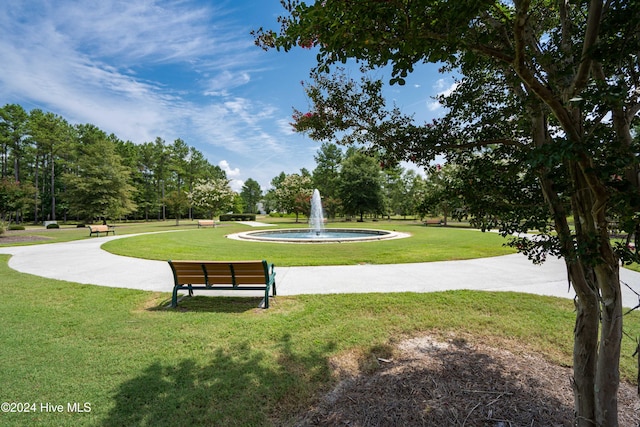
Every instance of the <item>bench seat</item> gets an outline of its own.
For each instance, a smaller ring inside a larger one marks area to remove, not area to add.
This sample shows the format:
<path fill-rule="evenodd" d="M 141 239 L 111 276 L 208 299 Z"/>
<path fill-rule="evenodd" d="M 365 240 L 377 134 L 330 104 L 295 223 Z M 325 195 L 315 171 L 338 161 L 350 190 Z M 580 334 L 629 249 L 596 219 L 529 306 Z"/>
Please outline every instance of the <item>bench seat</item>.
<path fill-rule="evenodd" d="M 216 227 L 216 222 L 213 220 L 198 220 L 198 228 L 207 226 Z"/>
<path fill-rule="evenodd" d="M 88 225 L 88 226 L 90 230 L 90 238 L 95 233 L 97 237 L 101 234 L 99 233 L 105 233 L 107 236 L 111 231 L 115 236 L 115 228 L 114 226 L 104 225 Z"/>
<path fill-rule="evenodd" d="M 168 262 L 171 267 L 174 278 L 174 283 L 171 306 L 176 307 L 178 302 L 177 295 L 179 290 L 188 290 L 189 296 L 193 296 L 193 289 L 206 290 L 265 290 L 264 308 L 269 308 L 269 291 L 272 290 L 272 296 L 276 296 L 276 287 L 274 265 L 264 260 L 260 261 L 199 261 L 189 260 L 183 261 L 169 260 Z"/>

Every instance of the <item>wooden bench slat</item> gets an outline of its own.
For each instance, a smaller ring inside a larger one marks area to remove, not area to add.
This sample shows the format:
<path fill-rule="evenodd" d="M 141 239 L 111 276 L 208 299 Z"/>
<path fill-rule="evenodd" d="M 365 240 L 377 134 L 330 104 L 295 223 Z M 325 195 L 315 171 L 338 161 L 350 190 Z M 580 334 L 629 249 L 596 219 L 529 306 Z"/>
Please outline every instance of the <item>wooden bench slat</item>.
<path fill-rule="evenodd" d="M 179 261 L 169 260 L 174 277 L 174 286 L 171 307 L 177 307 L 177 290 L 187 289 L 192 297 L 194 289 L 244 290 L 265 290 L 265 308 L 269 308 L 269 290 L 273 289 L 272 294 L 276 296 L 276 289 L 274 265 L 263 261 L 203 261 L 191 260 Z"/>
<path fill-rule="evenodd" d="M 114 226 L 104 225 L 87 225 L 90 230 L 90 236 L 94 235 L 95 233 L 98 237 L 102 231 L 102 233 L 110 234 L 109 233 L 109 232 L 113 233 L 115 236 L 115 228 Z"/>

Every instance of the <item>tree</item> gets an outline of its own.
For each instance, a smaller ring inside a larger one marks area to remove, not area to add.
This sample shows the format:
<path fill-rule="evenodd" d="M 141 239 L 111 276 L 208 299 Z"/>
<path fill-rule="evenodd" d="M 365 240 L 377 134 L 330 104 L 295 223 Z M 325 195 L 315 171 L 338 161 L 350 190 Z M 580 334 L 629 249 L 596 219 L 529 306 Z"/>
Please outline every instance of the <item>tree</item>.
<path fill-rule="evenodd" d="M 177 190 L 173 190 L 168 193 L 165 199 L 166 204 L 174 215 L 176 220 L 176 225 L 179 225 L 179 221 L 184 211 L 189 205 L 189 200 L 186 193 L 183 191 Z"/>
<path fill-rule="evenodd" d="M 402 189 L 400 192 L 401 196 L 399 202 L 397 213 L 405 217 L 409 215 L 417 215 L 419 212 L 419 206 L 425 196 L 426 190 L 426 185 L 425 181 L 416 171 L 409 169 L 404 172 L 401 178 L 403 183 Z"/>
<path fill-rule="evenodd" d="M 143 209 L 143 217 L 149 222 L 149 213 L 154 210 L 160 208 L 160 203 L 157 197 L 155 171 L 155 147 L 153 143 L 148 142 L 142 144 L 138 147 L 139 157 L 139 162 L 138 167 L 140 174 L 140 181 L 138 186 L 137 201 L 139 207 Z"/>
<path fill-rule="evenodd" d="M 214 166 L 209 163 L 201 152 L 193 147 L 190 147 L 188 161 L 186 177 L 187 189 L 188 192 L 192 191 L 196 182 L 208 176 L 211 177 L 217 177 L 222 179 L 226 178 L 226 173 L 218 166 Z M 193 220 L 193 213 L 191 207 L 189 210 L 189 218 Z"/>
<path fill-rule="evenodd" d="M 429 173 L 425 185 L 423 197 L 418 208 L 419 212 L 423 215 L 433 214 L 437 216 L 442 215 L 443 225 L 447 226 L 449 218 L 453 215 L 459 218 L 465 214 L 464 206 L 462 202 L 466 193 L 464 189 L 466 180 L 459 178 L 462 174 L 455 164 L 449 163 L 442 166 L 438 164 L 433 167 L 429 168 Z"/>
<path fill-rule="evenodd" d="M 281 181 L 276 182 L 277 185 L 274 191 L 274 194 L 277 201 L 278 209 L 288 212 L 293 212 L 296 216 L 296 224 L 298 221 L 300 213 L 308 214 L 310 210 L 310 201 L 313 190 L 310 175 L 304 174 L 295 174 L 285 175 Z"/>
<path fill-rule="evenodd" d="M 289 14 L 281 19 L 281 33 L 258 30 L 256 42 L 264 47 L 289 49 L 296 45 L 318 47 L 318 73 L 326 72 L 333 63 L 354 58 L 372 67 L 392 65 L 391 83 L 402 83 L 420 62 L 442 62 L 447 70 L 457 70 L 463 77 L 454 95 L 446 101 L 451 113 L 431 126 L 417 125 L 397 111 L 385 111 L 379 81 L 364 81 L 361 88 L 343 79 L 323 84 L 320 77 L 308 92 L 314 103 L 313 112 L 298 116 L 299 130 L 309 130 L 312 137 L 326 141 L 349 128 L 345 142 L 362 142 L 393 159 L 415 160 L 427 165 L 438 153 L 469 167 L 481 175 L 469 176 L 469 187 L 483 195 L 470 205 L 482 227 L 497 226 L 504 234 L 538 227 L 545 236 L 535 241 L 522 241 L 524 251 L 535 260 L 551 254 L 564 258 L 570 283 L 576 293 L 576 323 L 574 335 L 574 373 L 575 423 L 580 426 L 617 426 L 617 398 L 622 317 L 619 263 L 638 259 L 638 254 L 611 245 L 608 232 L 610 222 L 614 217 L 627 234 L 640 232 L 640 206 L 638 148 L 630 133 L 640 108 L 639 98 L 640 4 L 636 1 L 607 1 L 553 2 L 546 0 L 490 1 L 438 0 L 410 1 L 400 0 L 347 2 L 328 0 L 309 5 L 295 1 L 283 2 Z M 576 221 L 572 229 L 567 219 L 571 214 Z"/>
<path fill-rule="evenodd" d="M 251 178 L 248 178 L 245 182 L 242 188 L 240 195 L 244 201 L 245 209 L 246 213 L 257 213 L 257 206 L 260 201 L 262 197 L 262 191 L 259 183 Z"/>
<path fill-rule="evenodd" d="M 10 152 L 13 158 L 13 174 L 16 182 L 20 182 L 21 178 L 21 164 L 27 138 L 28 134 L 28 115 L 22 106 L 15 104 L 8 104 L 0 109 L 0 140 L 3 144 L 2 169 L 2 177 L 6 177 L 9 169 L 9 161 L 8 152 Z"/>
<path fill-rule="evenodd" d="M 364 221 L 364 213 L 380 213 L 383 208 L 384 200 L 383 202 L 382 183 L 378 161 L 373 158 L 357 151 L 351 150 L 347 155 L 346 159 L 342 163 L 342 168 L 340 174 L 340 180 L 338 190 L 338 194 L 342 202 L 343 208 L 346 214 L 360 216 L 360 221 Z"/>
<path fill-rule="evenodd" d="M 404 183 L 402 179 L 403 168 L 398 163 L 392 167 L 386 167 L 382 169 L 382 183 L 383 205 L 382 213 L 387 216 L 388 220 L 392 216 L 400 212 L 403 200 L 406 200 Z"/>
<path fill-rule="evenodd" d="M 29 123 L 31 139 L 35 146 L 35 157 L 34 186 L 36 190 L 34 204 L 34 222 L 38 222 L 38 202 L 42 192 L 43 206 L 46 207 L 44 200 L 48 190 L 49 216 L 51 220 L 56 220 L 56 165 L 58 153 L 66 149 L 71 149 L 71 144 L 73 132 L 72 127 L 61 117 L 49 112 L 45 113 L 37 109 L 31 111 L 29 115 Z M 40 164 L 48 173 L 48 180 L 42 179 L 42 190 L 40 190 Z"/>
<path fill-rule="evenodd" d="M 323 200 L 323 208 L 328 217 L 333 218 L 335 217 L 340 206 L 340 202 L 337 193 L 341 163 L 344 157 L 342 150 L 334 143 L 323 142 L 315 157 L 316 167 L 313 171 L 312 176 L 313 184 L 314 188 L 319 190 Z"/>
<path fill-rule="evenodd" d="M 65 198 L 71 208 L 85 220 L 92 221 L 97 218 L 120 218 L 134 211 L 136 207 L 133 201 L 134 188 L 130 183 L 130 170 L 123 165 L 120 157 L 115 151 L 115 145 L 110 141 L 105 133 L 91 125 L 81 125 L 79 129 L 80 140 L 75 153 L 76 159 L 73 170 L 62 174 L 66 187 Z"/>
<path fill-rule="evenodd" d="M 12 222 L 11 221 L 10 215 L 15 213 L 16 217 L 19 217 L 18 213 L 29 201 L 29 196 L 33 193 L 33 189 L 27 184 L 23 184 L 15 181 L 11 178 L 5 177 L 7 178 L 0 178 L 0 235 L 4 230 L 3 226 L 6 221 Z"/>
<path fill-rule="evenodd" d="M 235 194 L 229 185 L 229 180 L 221 178 L 209 178 L 211 179 L 201 180 L 196 183 L 192 191 L 188 193 L 188 198 L 193 205 L 204 208 L 209 211 L 212 220 L 218 214 L 224 210 L 232 209 L 234 200 Z"/>
<path fill-rule="evenodd" d="M 169 176 L 169 171 L 171 160 L 171 156 L 170 149 L 162 138 L 157 137 L 153 144 L 153 175 L 157 191 L 156 196 L 159 202 L 160 209 L 158 212 L 158 219 L 166 220 L 166 209 L 165 200 L 166 186 Z"/>

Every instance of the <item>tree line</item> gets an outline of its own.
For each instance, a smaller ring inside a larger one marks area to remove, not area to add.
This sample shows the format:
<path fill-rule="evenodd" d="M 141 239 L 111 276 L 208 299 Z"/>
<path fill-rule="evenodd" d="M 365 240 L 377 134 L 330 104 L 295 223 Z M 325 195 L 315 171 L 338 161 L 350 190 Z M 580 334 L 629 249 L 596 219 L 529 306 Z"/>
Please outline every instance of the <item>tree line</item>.
<path fill-rule="evenodd" d="M 6 221 L 39 223 L 44 220 L 81 221 L 93 221 L 103 219 L 167 219 L 168 215 L 180 215 L 183 204 L 178 201 L 201 180 L 226 179 L 226 174 L 220 167 L 210 164 L 201 152 L 178 138 L 171 144 L 159 137 L 153 141 L 140 144 L 122 140 L 113 134 L 108 134 L 92 124 L 73 125 L 61 116 L 37 109 L 28 112 L 20 105 L 8 104 L 0 109 L 0 216 Z M 189 215 L 201 214 L 190 208 Z"/>
<path fill-rule="evenodd" d="M 302 169 L 299 173 L 287 174 L 283 172 L 271 180 L 272 188 L 264 192 L 258 182 L 249 177 L 238 194 L 231 191 L 226 173 L 219 166 L 211 164 L 200 151 L 180 139 L 169 143 L 159 137 L 152 141 L 139 144 L 123 140 L 90 124 L 72 125 L 62 116 L 36 109 L 28 111 L 18 104 L 6 104 L 0 110 L 0 221 L 37 224 L 43 221 L 68 221 L 89 222 L 111 220 L 157 220 L 212 217 L 222 212 L 257 213 L 260 204 L 266 213 L 272 211 L 307 215 L 312 189 L 320 189 L 328 216 L 355 216 L 362 220 L 365 215 L 384 216 L 398 215 L 407 216 L 425 215 L 429 209 L 423 204 L 429 188 L 427 180 L 414 171 L 397 165 L 385 167 L 384 162 L 355 149 L 343 151 L 334 143 L 324 143 L 315 157 L 316 167 L 312 172 Z"/>

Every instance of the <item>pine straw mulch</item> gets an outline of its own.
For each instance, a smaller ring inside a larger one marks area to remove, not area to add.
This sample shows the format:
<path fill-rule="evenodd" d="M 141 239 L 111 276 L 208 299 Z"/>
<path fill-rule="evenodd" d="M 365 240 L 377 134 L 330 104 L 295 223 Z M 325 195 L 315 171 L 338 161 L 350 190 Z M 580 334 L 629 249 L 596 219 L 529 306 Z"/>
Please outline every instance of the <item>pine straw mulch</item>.
<path fill-rule="evenodd" d="M 378 359 L 379 366 L 375 372 L 354 374 L 358 370 L 356 357 L 345 357 L 332 361 L 337 373 L 344 380 L 297 422 L 296 426 L 466 426 L 510 427 L 515 426 L 571 426 L 573 421 L 573 396 L 571 387 L 572 369 L 550 363 L 540 356 L 525 353 L 521 354 L 459 339 L 441 339 L 429 336 L 402 341 L 393 352 L 393 359 Z M 640 402 L 636 388 L 628 384 L 621 384 L 619 395 L 619 422 L 622 427 L 640 427 Z"/>

